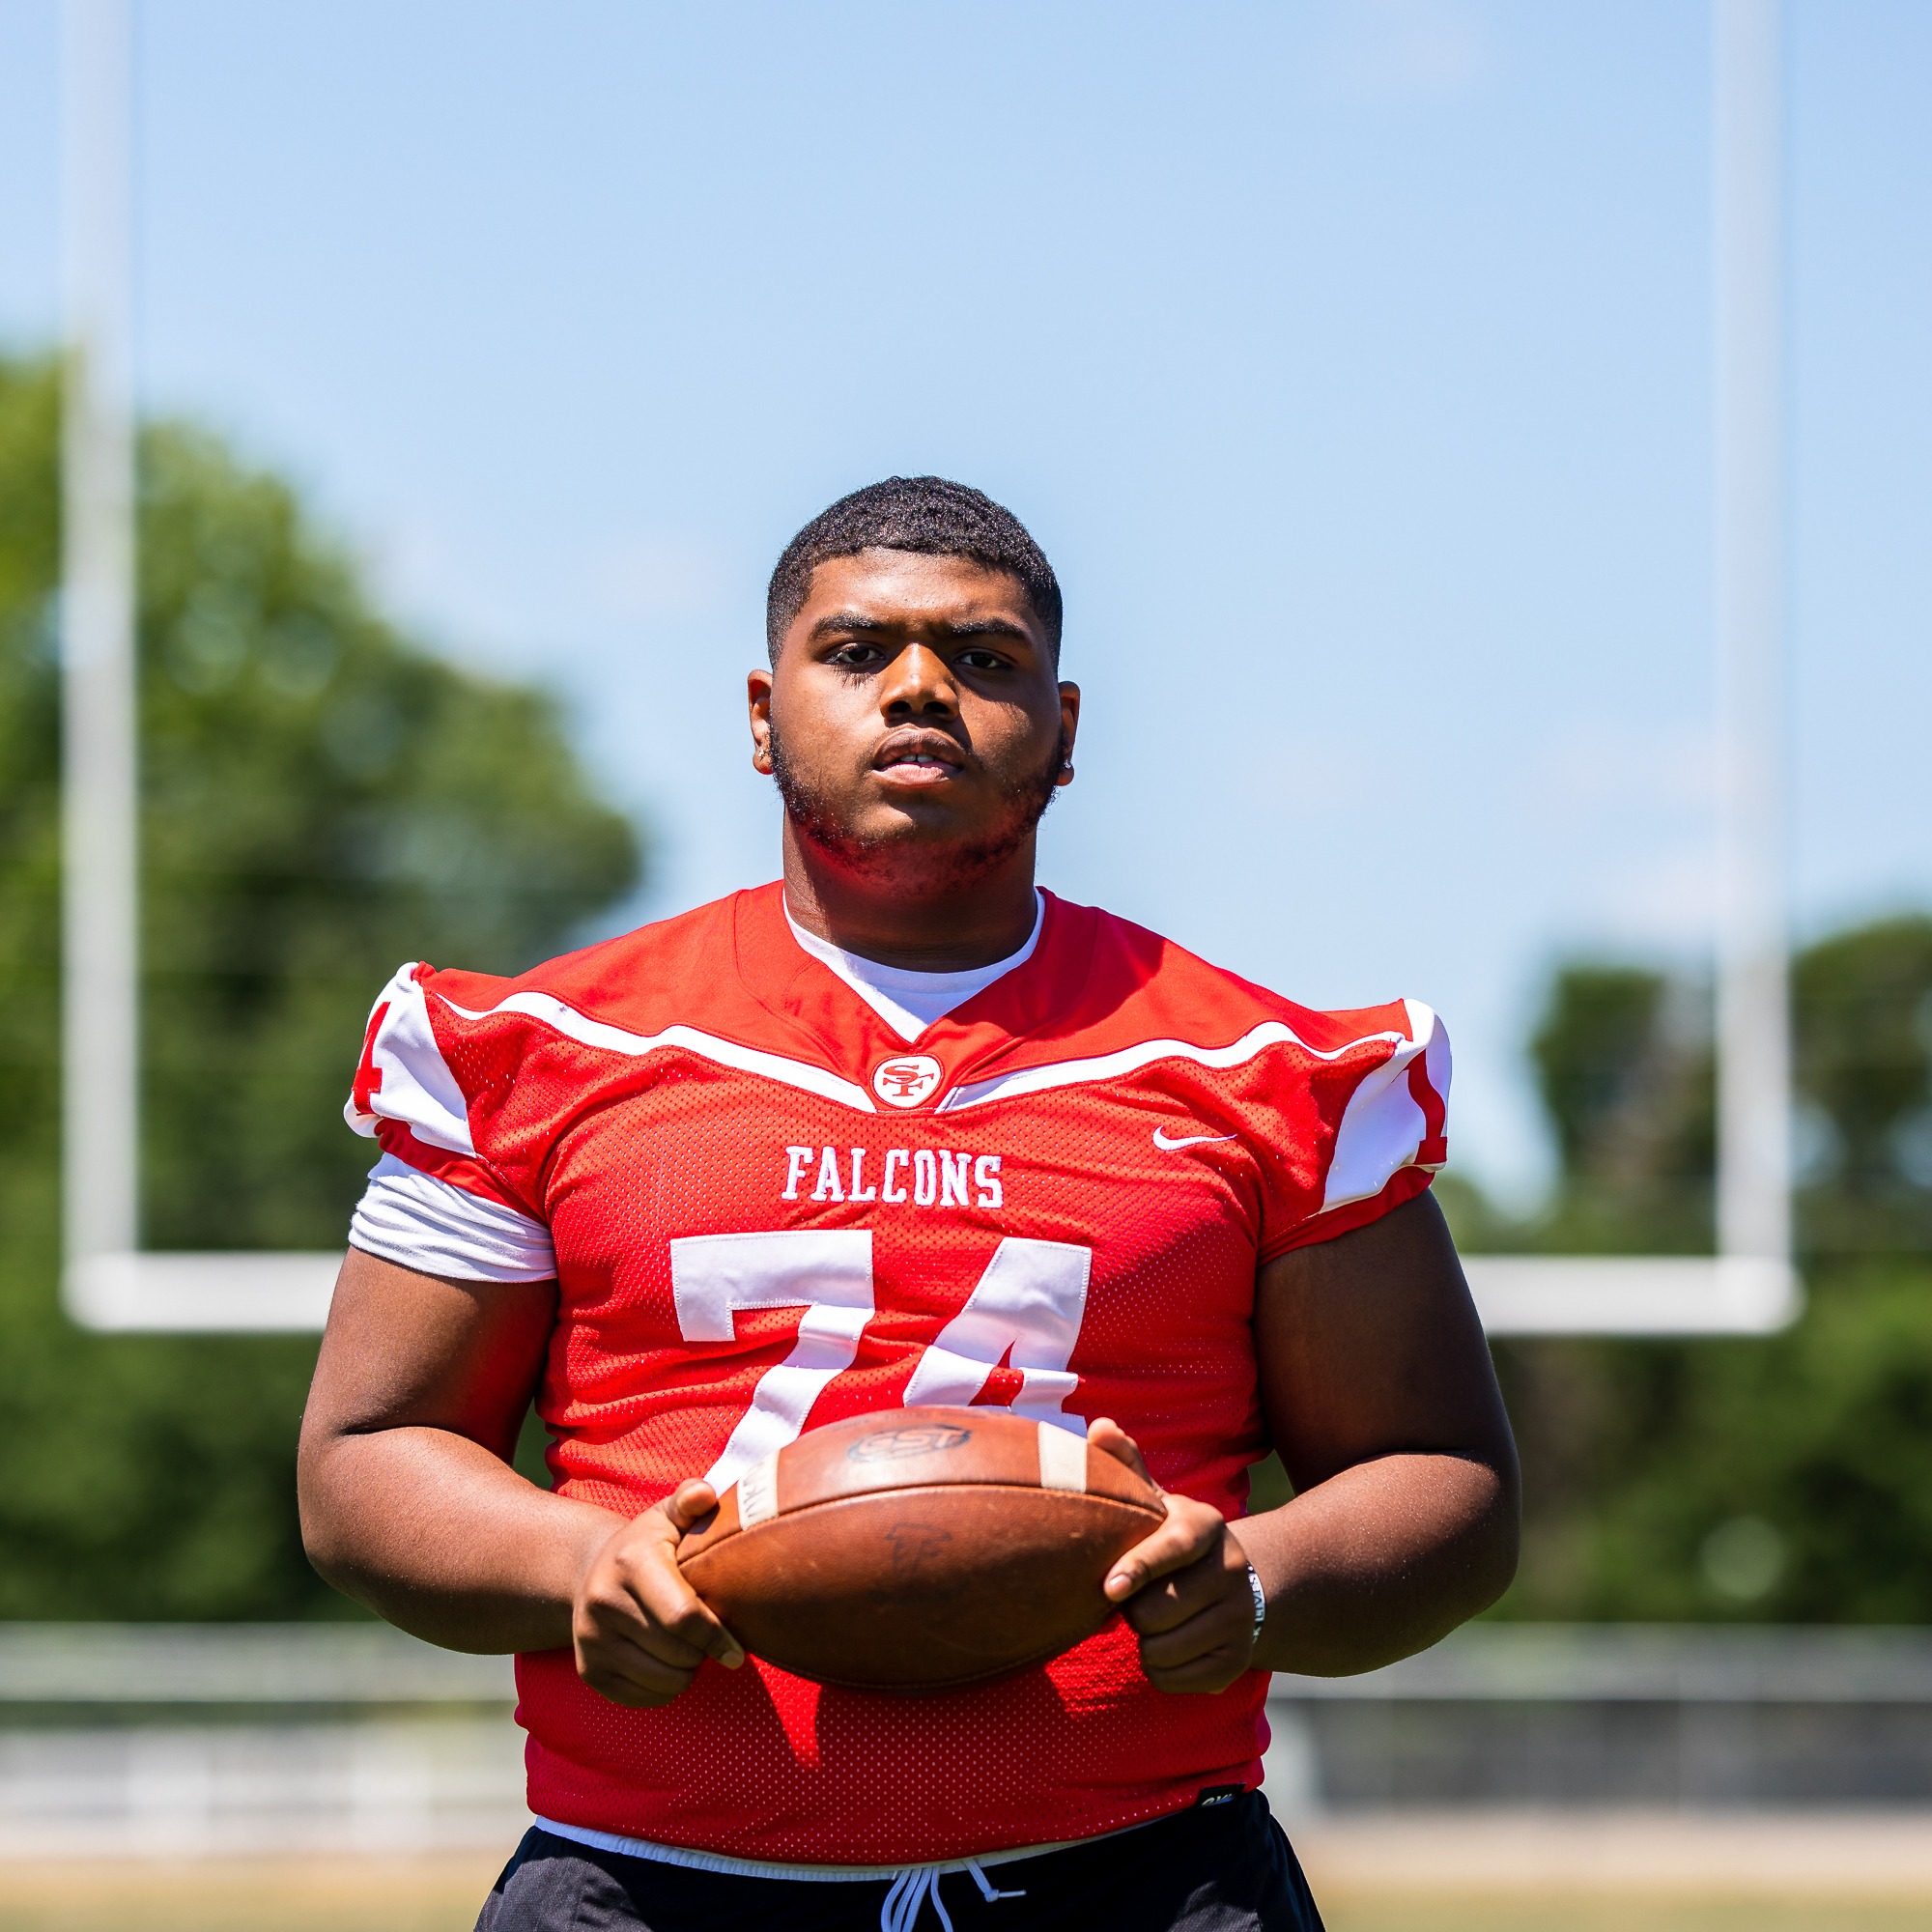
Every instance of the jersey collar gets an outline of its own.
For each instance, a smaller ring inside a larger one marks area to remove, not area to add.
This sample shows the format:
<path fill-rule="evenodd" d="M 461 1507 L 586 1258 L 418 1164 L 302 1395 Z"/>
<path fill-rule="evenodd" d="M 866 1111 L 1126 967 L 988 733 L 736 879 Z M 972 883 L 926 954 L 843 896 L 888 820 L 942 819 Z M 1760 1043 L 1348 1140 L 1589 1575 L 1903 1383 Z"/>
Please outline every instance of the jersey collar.
<path fill-rule="evenodd" d="M 923 1056 L 937 1063 L 942 1076 L 912 1112 L 931 1112 L 957 1085 L 990 1071 L 1012 1049 L 1060 1029 L 1079 1002 L 1095 944 L 1097 915 L 1043 891 L 1043 920 L 1031 956 L 929 1026 L 910 1044 L 841 978 L 797 944 L 786 918 L 781 886 L 776 883 L 736 895 L 733 939 L 736 970 L 750 996 L 775 1017 L 809 1035 L 825 1065 L 872 1094 L 875 1073 L 890 1061 Z"/>

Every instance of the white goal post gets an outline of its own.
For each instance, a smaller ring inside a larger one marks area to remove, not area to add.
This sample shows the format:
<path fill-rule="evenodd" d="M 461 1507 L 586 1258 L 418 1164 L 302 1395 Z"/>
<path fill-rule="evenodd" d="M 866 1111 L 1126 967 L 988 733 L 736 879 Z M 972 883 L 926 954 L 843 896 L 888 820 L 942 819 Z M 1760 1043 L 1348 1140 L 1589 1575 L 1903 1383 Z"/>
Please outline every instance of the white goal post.
<path fill-rule="evenodd" d="M 131 306 L 130 0 L 62 0 L 65 376 L 63 453 L 63 1297 L 71 1316 L 88 1328 L 124 1331 L 265 1332 L 317 1330 L 327 1316 L 340 1253 L 149 1253 L 138 1249 L 138 848 Z M 1781 0 L 1715 0 L 1717 653 L 1719 687 L 1719 1254 L 1715 1257 L 1471 1257 L 1466 1264 L 1478 1307 L 1491 1333 L 1672 1335 L 1766 1332 L 1789 1323 L 1802 1303 L 1790 1248 L 1789 1064 L 1782 822 Z"/>

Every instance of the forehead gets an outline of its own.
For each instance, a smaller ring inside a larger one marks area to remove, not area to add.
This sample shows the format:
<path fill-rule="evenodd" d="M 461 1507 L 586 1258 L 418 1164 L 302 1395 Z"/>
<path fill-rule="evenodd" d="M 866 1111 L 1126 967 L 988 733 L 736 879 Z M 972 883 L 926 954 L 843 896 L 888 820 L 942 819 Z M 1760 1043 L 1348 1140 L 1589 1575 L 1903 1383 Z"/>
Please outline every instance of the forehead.
<path fill-rule="evenodd" d="M 1044 644 L 1044 634 L 1023 584 L 1008 571 L 989 568 L 969 557 L 926 554 L 888 549 L 872 549 L 828 560 L 815 566 L 805 602 L 787 631 L 788 637 L 840 614 L 907 629 L 941 628 L 997 617 L 1022 626 L 1037 643 Z"/>

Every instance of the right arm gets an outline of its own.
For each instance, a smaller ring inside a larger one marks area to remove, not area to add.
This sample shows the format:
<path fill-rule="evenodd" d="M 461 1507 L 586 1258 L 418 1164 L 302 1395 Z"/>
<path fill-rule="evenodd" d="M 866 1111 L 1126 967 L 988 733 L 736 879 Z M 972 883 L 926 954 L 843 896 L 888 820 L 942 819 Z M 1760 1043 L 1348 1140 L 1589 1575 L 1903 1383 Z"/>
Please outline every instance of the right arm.
<path fill-rule="evenodd" d="M 323 1577 L 397 1626 L 448 1648 L 477 1652 L 537 1651 L 573 1646 L 583 1681 L 619 1704 L 652 1706 L 677 1695 L 706 1654 L 734 1668 L 744 1660 L 740 1648 L 682 1578 L 673 1557 L 678 1535 L 716 1505 L 710 1486 L 691 1481 L 634 1520 L 537 1489 L 509 1463 L 554 1327 L 557 1284 L 468 1281 L 423 1274 L 351 1248 L 338 1281 L 300 1433 L 298 1490 L 304 1548 Z"/>

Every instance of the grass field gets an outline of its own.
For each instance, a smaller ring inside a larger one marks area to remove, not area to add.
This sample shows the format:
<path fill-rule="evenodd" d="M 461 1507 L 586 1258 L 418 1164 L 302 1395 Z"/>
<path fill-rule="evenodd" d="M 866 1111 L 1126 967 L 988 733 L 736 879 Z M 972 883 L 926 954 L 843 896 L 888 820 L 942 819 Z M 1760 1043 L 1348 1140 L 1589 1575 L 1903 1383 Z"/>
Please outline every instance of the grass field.
<path fill-rule="evenodd" d="M 161 1864 L 115 1861 L 93 1864 L 0 1863 L 0 1932 L 468 1932 L 502 1861 L 494 1854 L 486 1858 L 455 1858 L 400 1861 L 353 1859 L 334 1861 L 216 1861 Z"/>
<path fill-rule="evenodd" d="M 0 1865 L 0 1932 L 468 1932 L 497 1866 L 496 1859 L 451 1858 L 393 1863 L 365 1860 L 329 1861 L 225 1861 L 166 1865 L 132 1863 Z M 1932 1896 L 1784 1899 L 1711 1892 L 1684 1895 L 1647 1889 L 1487 1893 L 1465 1889 L 1445 1897 L 1331 1887 L 1321 1897 L 1329 1932 L 1921 1932 L 1932 1923 Z"/>
<path fill-rule="evenodd" d="M 1328 1932 L 1922 1932 L 1932 1921 L 1932 1899 L 1782 1900 L 1739 1896 L 1680 1897 L 1634 1890 L 1623 1894 L 1461 1894 L 1449 1901 L 1421 1902 L 1412 1895 L 1330 1895 L 1321 1901 Z"/>

